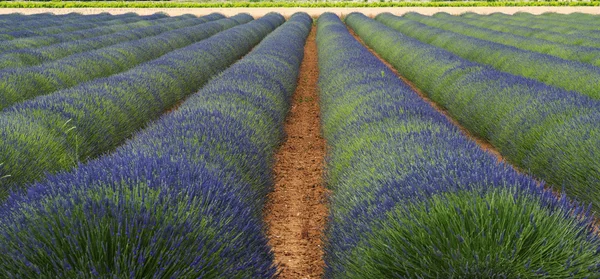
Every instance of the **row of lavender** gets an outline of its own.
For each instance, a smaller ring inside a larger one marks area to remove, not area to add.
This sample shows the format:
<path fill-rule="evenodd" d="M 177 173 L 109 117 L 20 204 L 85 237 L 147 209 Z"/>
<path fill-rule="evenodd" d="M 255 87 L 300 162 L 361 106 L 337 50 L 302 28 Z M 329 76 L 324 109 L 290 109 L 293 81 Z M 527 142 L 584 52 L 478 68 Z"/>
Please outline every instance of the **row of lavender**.
<path fill-rule="evenodd" d="M 522 12 L 509 15 L 498 13 L 494 13 L 484 17 L 474 13 L 463 14 L 462 16 L 466 18 L 476 18 L 492 22 L 496 22 L 502 24 L 509 24 L 513 26 L 526 27 L 534 28 L 539 30 L 543 30 L 557 32 L 563 34 L 573 34 L 578 35 L 591 36 L 596 38 L 600 38 L 600 32 L 598 28 L 600 21 L 597 16 L 583 13 L 562 14 L 554 13 L 547 13 L 540 15 L 534 15 Z"/>
<path fill-rule="evenodd" d="M 562 42 L 554 42 L 544 39 L 528 37 L 471 25 L 476 23 L 471 21 L 470 24 L 465 23 L 455 17 L 449 15 L 439 14 L 433 17 L 425 16 L 416 13 L 404 14 L 404 18 L 414 20 L 423 23 L 427 25 L 484 40 L 515 47 L 520 49 L 547 54 L 567 60 L 577 61 L 590 64 L 596 66 L 600 66 L 600 40 L 596 40 L 592 39 L 586 42 L 591 46 L 581 46 L 566 44 Z M 569 37 L 563 35 L 567 41 Z"/>
<path fill-rule="evenodd" d="M 465 128 L 494 145 L 506 159 L 526 172 L 546 181 L 558 190 L 563 190 L 573 198 L 592 205 L 596 212 L 600 209 L 600 162 L 597 158 L 600 151 L 600 101 L 577 93 L 567 91 L 525 78 L 501 72 L 487 66 L 471 62 L 440 48 L 427 44 L 396 31 L 377 21 L 356 15 L 348 17 L 347 22 L 364 40 L 369 45 L 396 68 L 402 75 L 412 81 L 432 99 L 446 109 Z M 381 15 L 378 19 L 387 23 L 388 15 Z"/>
<path fill-rule="evenodd" d="M 31 186 L 26 193 L 13 193 L 0 208 L 0 276 L 4 278 L 267 278 L 275 276 L 275 266 L 265 233 L 262 211 L 265 197 L 272 187 L 271 168 L 274 152 L 283 136 L 283 123 L 296 82 L 304 44 L 313 20 L 307 14 L 296 14 L 268 36 L 241 60 L 220 74 L 181 105 L 177 111 L 167 114 L 135 136 L 112 154 L 88 162 L 71 171 L 49 176 L 42 181 Z M 194 71 L 178 77 L 182 82 L 195 76 L 206 76 L 209 70 L 232 59 L 224 55 L 239 57 L 238 53 L 247 50 L 284 21 L 281 15 L 269 14 L 257 20 L 221 33 L 164 61 L 151 65 L 160 68 L 190 63 Z"/>
<path fill-rule="evenodd" d="M 560 20 L 551 21 L 551 23 L 543 22 L 537 23 L 535 17 L 529 19 L 525 21 L 517 20 L 521 17 L 515 16 L 513 17 L 509 16 L 505 19 L 492 16 L 487 17 L 474 14 L 467 14 L 460 16 L 454 16 L 444 13 L 438 13 L 433 17 L 441 18 L 464 23 L 470 25 L 520 36 L 545 40 L 549 42 L 561 43 L 567 45 L 587 47 L 593 47 L 595 48 L 600 46 L 600 31 L 589 32 L 584 30 L 578 30 L 577 27 L 585 26 L 584 22 L 566 22 L 561 25 L 552 25 L 561 22 Z M 596 31 L 600 26 L 599 26 L 595 26 Z"/>
<path fill-rule="evenodd" d="M 70 31 L 83 30 L 103 26 L 135 22 L 142 20 L 164 17 L 166 15 L 157 14 L 150 16 L 139 16 L 133 13 L 118 15 L 105 14 L 89 15 L 77 15 L 69 18 L 53 17 L 44 18 L 33 20 L 29 20 L 21 22 L 11 22 L 0 26 L 0 42 L 7 40 L 12 40 L 16 38 L 22 38 L 62 33 Z"/>
<path fill-rule="evenodd" d="M 149 58 L 168 52 L 159 58 L 142 64 L 127 71 L 104 78 L 98 79 L 20 103 L 4 110 L 0 115 L 0 178 L 0 192 L 5 194 L 8 189 L 41 178 L 45 172 L 55 172 L 73 167 L 80 161 L 84 161 L 112 150 L 121 144 L 135 132 L 195 91 L 213 76 L 244 55 L 268 33 L 277 23 L 272 17 L 242 25 L 238 24 L 251 21 L 252 17 L 245 13 L 236 16 L 199 25 L 190 30 L 157 37 L 147 45 L 137 46 L 133 45 L 129 48 L 113 48 L 112 56 L 105 52 L 92 56 L 82 56 L 79 64 L 57 64 L 56 74 L 68 81 L 67 73 L 75 77 L 87 73 L 91 76 L 97 75 L 96 71 L 116 60 L 121 56 L 124 67 L 128 67 L 126 51 L 140 53 L 138 59 Z M 165 44 L 164 50 L 160 50 L 159 43 Z M 175 50 L 176 46 L 189 46 Z"/>
<path fill-rule="evenodd" d="M 186 20 L 181 24 L 177 23 L 161 27 L 151 27 L 141 39 L 119 42 L 123 38 L 119 36 L 110 41 L 115 44 L 101 48 L 74 54 L 63 58 L 31 67 L 11 68 L 0 70 L 0 109 L 5 109 L 16 103 L 63 89 L 69 88 L 85 82 L 119 73 L 145 62 L 159 57 L 179 48 L 187 46 L 204 39 L 220 31 L 251 20 L 251 16 L 244 14 L 224 19 L 222 15 L 213 14 L 199 18 Z M 66 45 L 67 49 L 72 45 L 80 45 L 83 41 L 75 41 Z M 45 52 L 45 54 L 51 55 L 60 51 Z M 0 55 L 0 59 L 5 57 Z"/>
<path fill-rule="evenodd" d="M 330 222 L 326 232 L 326 278 L 594 278 L 600 275 L 600 240 L 593 230 L 593 221 L 583 208 L 569 202 L 565 196 L 558 197 L 531 178 L 515 171 L 478 147 L 445 118 L 420 98 L 382 63 L 350 35 L 345 25 L 334 14 L 323 14 L 318 21 L 317 45 L 318 43 L 323 132 L 328 144 L 327 183 L 332 190 Z M 448 101 L 465 99 L 457 89 L 466 89 L 471 96 L 474 90 L 485 97 L 489 92 L 478 83 L 507 86 L 516 81 L 531 85 L 529 81 L 511 79 L 488 68 L 469 64 L 455 56 L 405 37 L 362 14 L 349 14 L 345 20 L 365 41 L 379 52 L 403 73 L 408 73 L 428 90 L 433 88 L 448 93 Z M 459 80 L 471 83 L 451 84 L 452 79 L 469 72 L 475 76 Z M 494 117 L 497 109 L 488 105 L 487 110 Z M 471 111 L 470 106 L 461 106 L 462 110 Z"/>
<path fill-rule="evenodd" d="M 45 34 L 33 36 L 17 38 L 9 40 L 0 41 L 0 51 L 3 52 L 28 48 L 32 48 L 45 46 L 58 43 L 94 37 L 128 29 L 138 27 L 149 26 L 158 19 L 168 19 L 164 15 L 157 14 L 147 17 L 129 17 L 125 19 L 119 19 L 107 21 L 94 28 L 88 28 L 80 26 L 82 28 L 67 28 L 63 26 L 58 26 L 60 33 Z"/>
<path fill-rule="evenodd" d="M 517 40 L 515 35 L 508 34 L 476 27 L 469 28 L 464 24 L 416 14 L 410 14 L 400 17 L 387 13 L 378 15 L 376 19 L 409 37 L 415 38 L 425 43 L 448 50 L 454 54 L 471 61 L 492 66 L 498 70 L 540 81 L 550 85 L 569 90 L 600 99 L 600 91 L 598 86 L 600 79 L 600 49 L 596 48 L 571 47 L 565 46 L 560 49 L 556 48 L 556 44 L 535 42 L 530 39 L 523 38 Z M 527 46 L 525 50 L 517 47 Z M 460 29 L 460 33 L 452 32 Z M 518 45 L 513 41 L 519 41 Z"/>
<path fill-rule="evenodd" d="M 202 17 L 198 18 L 188 15 L 162 18 L 154 20 L 149 20 L 128 24 L 119 25 L 110 27 L 102 27 L 91 30 L 78 31 L 71 33 L 66 33 L 60 34 L 60 37 L 69 37 L 74 34 L 75 38 L 64 41 L 60 40 L 54 41 L 57 36 L 41 36 L 34 40 L 23 40 L 18 49 L 7 50 L 0 54 L 0 69 L 32 66 L 58 59 L 81 52 L 88 51 L 116 44 L 139 39 L 159 34 L 163 32 L 179 28 L 187 27 L 223 18 L 223 16 L 214 13 L 211 17 Z M 91 31 L 96 31 L 93 36 L 88 36 Z M 78 36 L 83 33 L 87 36 Z M 12 43 L 19 40 L 13 40 Z"/>

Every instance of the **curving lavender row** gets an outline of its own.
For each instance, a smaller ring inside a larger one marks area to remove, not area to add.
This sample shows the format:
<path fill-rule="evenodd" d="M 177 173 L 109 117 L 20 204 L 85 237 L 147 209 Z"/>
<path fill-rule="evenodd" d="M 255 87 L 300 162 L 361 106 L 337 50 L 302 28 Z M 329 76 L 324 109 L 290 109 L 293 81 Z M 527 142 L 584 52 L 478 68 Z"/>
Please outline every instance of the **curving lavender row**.
<path fill-rule="evenodd" d="M 565 195 L 559 198 L 529 177 L 519 174 L 507 165 L 498 163 L 496 158 L 465 137 L 460 130 L 425 102 L 380 61 L 350 35 L 345 25 L 334 14 L 323 14 L 318 20 L 317 43 L 318 47 L 323 130 L 328 146 L 326 181 L 332 191 L 329 222 L 326 232 L 325 260 L 326 266 L 325 278 L 595 278 L 600 276 L 600 240 L 593 230 L 593 220 L 582 207 L 571 206 Z M 384 31 L 385 27 L 361 15 L 351 14 L 345 18 L 360 35 L 377 49 L 381 46 L 373 40 L 379 40 L 387 51 L 396 51 L 396 46 L 385 39 L 404 40 Z M 412 52 L 421 59 L 435 59 L 420 52 Z M 407 52 L 407 48 L 399 48 L 399 52 Z"/>
<path fill-rule="evenodd" d="M 9 51 L 0 54 L 0 69 L 32 66 L 51 61 L 63 58 L 67 56 L 108 46 L 129 41 L 141 39 L 145 37 L 155 36 L 167 31 L 188 27 L 224 18 L 224 16 L 217 14 L 213 14 L 197 18 L 192 16 L 186 15 L 174 17 L 163 18 L 155 20 L 122 25 L 117 28 L 97 28 L 99 32 L 96 33 L 92 36 L 85 32 L 77 32 L 87 35 L 78 37 L 78 39 L 70 39 L 64 42 L 50 45 L 44 47 L 21 49 Z"/>
<path fill-rule="evenodd" d="M 270 278 L 276 275 L 273 257 L 267 242 L 262 214 L 264 199 L 272 186 L 271 165 L 274 151 L 282 137 L 283 120 L 289 106 L 289 99 L 294 90 L 304 46 L 312 21 L 308 14 L 296 14 L 268 36 L 245 57 L 214 79 L 184 103 L 177 111 L 164 116 L 111 155 L 91 161 L 70 172 L 51 176 L 32 186 L 26 195 L 13 194 L 0 208 L 0 276 L 4 278 L 72 278 L 76 277 L 127 278 Z M 222 36 L 212 45 L 222 50 L 235 45 L 220 43 L 235 35 L 239 44 L 248 45 L 240 34 L 262 33 L 285 21 L 281 15 L 269 14 L 254 22 L 228 30 L 228 36 Z M 201 75 L 208 64 L 194 72 Z"/>
<path fill-rule="evenodd" d="M 77 13 L 72 13 L 61 15 L 55 15 L 51 13 L 41 13 L 43 14 L 27 15 L 16 14 L 5 19 L 2 26 L 0 26 L 0 40 L 15 39 L 11 36 L 4 33 L 29 29 L 33 29 L 33 30 L 47 27 L 51 27 L 59 25 L 69 24 L 74 22 L 78 22 L 85 18 L 84 15 Z M 121 15 L 117 17 L 111 15 L 107 13 L 101 13 L 88 16 L 87 19 L 92 22 L 112 20 L 118 18 L 136 17 L 138 15 L 134 13 L 129 13 Z"/>
<path fill-rule="evenodd" d="M 129 29 L 131 25 L 133 28 L 153 25 L 152 22 L 157 20 L 167 18 L 161 14 L 156 14 L 146 19 L 139 17 L 131 17 L 124 20 L 120 19 L 109 21 L 112 23 L 92 28 L 86 28 L 71 30 L 68 29 L 57 34 L 43 35 L 15 39 L 8 41 L 0 41 L 0 54 L 4 54 L 5 52 L 23 49 L 40 47 L 55 44 L 99 36 Z"/>
<path fill-rule="evenodd" d="M 484 16 L 473 13 L 468 13 L 461 16 L 471 18 L 476 18 L 487 21 L 506 22 L 521 26 L 525 26 L 558 32 L 566 34 L 585 34 L 597 37 L 600 35 L 600 30 L 598 30 L 599 24 L 588 20 L 570 20 L 565 18 L 565 15 L 561 15 L 561 18 L 550 18 L 545 15 L 535 15 L 527 13 L 515 13 L 513 16 L 500 13 L 494 13 L 488 16 Z"/>
<path fill-rule="evenodd" d="M 48 12 L 44 13 L 39 13 L 30 15 L 18 13 L 4 14 L 0 15 L 0 23 L 5 24 L 12 23 L 15 25 L 21 25 L 30 21 L 34 21 L 44 19 L 54 18 L 62 20 L 66 20 L 73 17 L 81 16 L 81 14 L 75 13 L 70 13 L 58 15 Z"/>
<path fill-rule="evenodd" d="M 539 82 L 504 73 L 488 67 L 465 60 L 449 52 L 413 39 L 361 14 L 352 14 L 346 18 L 347 24 L 360 35 L 363 40 L 389 62 L 403 75 L 428 94 L 430 98 L 445 108 L 463 127 L 494 145 L 505 158 L 525 171 L 547 182 L 558 190 L 563 190 L 572 198 L 592 205 L 597 213 L 600 209 L 600 163 L 597 158 L 600 151 L 600 107 L 600 101 L 575 93 L 548 86 Z"/>
<path fill-rule="evenodd" d="M 588 34 L 582 33 L 567 27 L 565 29 L 569 30 L 569 32 L 561 32 L 553 31 L 548 27 L 549 30 L 543 29 L 547 27 L 543 24 L 530 23 L 529 26 L 526 21 L 521 25 L 510 18 L 497 20 L 487 20 L 491 18 L 473 18 L 466 16 L 455 16 L 445 13 L 437 13 L 433 17 L 459 22 L 470 25 L 493 30 L 532 38 L 536 38 L 563 44 L 597 48 L 600 47 L 600 38 L 591 36 Z"/>
<path fill-rule="evenodd" d="M 253 17 L 245 13 L 231 18 L 212 22 L 197 32 L 205 37 L 213 36 L 199 42 L 171 52 L 161 57 L 138 66 L 128 71 L 24 102 L 4 111 L 0 116 L 0 163 L 0 177 L 9 176 L 0 181 L 0 194 L 13 187 L 42 178 L 45 172 L 54 172 L 71 168 L 81 161 L 85 161 L 115 149 L 134 133 L 167 110 L 194 92 L 214 75 L 223 70 L 245 54 L 280 23 L 279 16 L 272 15 L 261 20 L 238 26 L 235 20 L 248 21 Z"/>
<path fill-rule="evenodd" d="M 501 71 L 537 80 L 550 85 L 587 95 L 593 98 L 600 99 L 600 68 L 581 62 L 566 60 L 553 56 L 520 49 L 505 45 L 475 38 L 429 26 L 406 18 L 398 17 L 388 13 L 384 13 L 377 16 L 377 20 L 409 37 L 415 38 L 423 42 L 446 50 L 461 57 L 475 62 L 489 65 Z"/>
<path fill-rule="evenodd" d="M 585 63 L 596 66 L 600 66 L 600 39 L 594 47 L 577 46 L 554 42 L 542 39 L 522 36 L 475 26 L 461 22 L 461 21 L 446 17 L 443 18 L 439 17 L 426 16 L 416 13 L 408 13 L 402 16 L 404 18 L 416 21 L 432 27 L 438 28 L 475 38 L 504 45 L 511 46 L 524 50 L 550 55 L 564 59 Z M 507 29 L 515 30 L 515 28 L 507 27 Z M 569 38 L 563 35 L 567 41 Z"/>
<path fill-rule="evenodd" d="M 57 34 L 79 30 L 90 29 L 97 27 L 104 26 L 117 25 L 127 23 L 136 22 L 142 20 L 166 17 L 164 14 L 157 14 L 149 16 L 139 16 L 134 13 L 127 13 L 129 14 L 115 15 L 106 14 L 90 15 L 84 15 L 74 18 L 74 20 L 60 21 L 56 22 L 59 24 L 53 24 L 46 21 L 37 21 L 34 23 L 25 24 L 22 28 L 16 28 L 12 26 L 5 28 L 0 28 L 0 38 L 6 40 L 10 40 L 22 38 L 25 39 L 28 37 L 49 35 L 53 34 Z M 9 41 L 0 41 L 1 44 Z"/>
<path fill-rule="evenodd" d="M 209 37 L 221 31 L 239 24 L 249 22 L 253 18 L 246 14 L 240 14 L 233 17 L 202 23 L 206 20 L 198 20 L 196 25 L 163 32 L 155 36 L 151 36 L 69 56 L 63 59 L 58 60 L 32 67 L 9 69 L 0 70 L 0 109 L 5 109 L 15 104 L 38 96 L 45 95 L 102 77 L 110 76 L 134 67 L 139 64 L 159 57 L 169 52 L 189 45 Z M 210 14 L 207 18 L 214 17 Z"/>

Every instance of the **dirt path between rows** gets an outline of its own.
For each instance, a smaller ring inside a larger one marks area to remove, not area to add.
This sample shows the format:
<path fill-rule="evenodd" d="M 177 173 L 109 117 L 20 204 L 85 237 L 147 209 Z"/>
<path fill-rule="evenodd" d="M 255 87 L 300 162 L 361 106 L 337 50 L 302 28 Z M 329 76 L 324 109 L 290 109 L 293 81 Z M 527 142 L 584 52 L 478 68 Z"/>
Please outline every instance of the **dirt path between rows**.
<path fill-rule="evenodd" d="M 317 29 L 313 26 L 306 43 L 304 53 L 304 59 L 301 65 L 297 88 L 294 94 L 291 109 L 286 119 L 285 128 L 288 137 L 276 155 L 276 163 L 274 168 L 275 178 L 275 189 L 269 196 L 269 201 L 265 211 L 265 218 L 269 228 L 268 234 L 275 256 L 275 260 L 279 264 L 280 278 L 286 279 L 313 278 L 322 277 L 324 264 L 323 259 L 322 236 L 328 212 L 326 205 L 327 200 L 323 180 L 323 167 L 325 152 L 325 143 L 320 133 L 320 112 L 317 80 L 319 75 L 317 61 L 317 51 L 315 39 Z"/>

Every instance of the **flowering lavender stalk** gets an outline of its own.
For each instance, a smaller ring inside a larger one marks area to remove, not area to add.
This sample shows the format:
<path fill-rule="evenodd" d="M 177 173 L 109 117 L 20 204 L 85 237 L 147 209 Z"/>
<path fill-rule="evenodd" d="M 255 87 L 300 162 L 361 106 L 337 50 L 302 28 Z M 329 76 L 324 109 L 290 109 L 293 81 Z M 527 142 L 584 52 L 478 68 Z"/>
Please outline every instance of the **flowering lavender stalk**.
<path fill-rule="evenodd" d="M 317 23 L 317 35 L 323 132 L 328 144 L 326 183 L 332 191 L 329 222 L 326 232 L 325 260 L 326 266 L 325 278 L 545 278 L 593 278 L 600 275 L 600 240 L 593 230 L 592 218 L 583 208 L 571 203 L 565 196 L 558 197 L 529 177 L 518 173 L 465 137 L 460 130 L 425 102 L 380 61 L 350 35 L 345 25 L 334 14 L 322 14 Z M 390 37 L 378 25 L 370 24 L 365 16 L 352 14 L 345 19 L 353 26 L 360 26 L 359 35 L 369 34 L 379 39 Z M 388 43 L 385 49 L 406 53 L 404 49 Z M 427 65 L 432 58 L 412 52 Z"/>
<path fill-rule="evenodd" d="M 16 193 L 0 208 L 0 276 L 6 278 L 63 278 L 84 277 L 121 278 L 270 278 L 275 276 L 273 257 L 267 242 L 262 214 L 265 197 L 272 187 L 271 166 L 274 151 L 282 137 L 283 120 L 295 87 L 305 39 L 311 27 L 311 18 L 305 14 L 297 14 L 268 36 L 246 56 L 214 79 L 190 98 L 175 112 L 166 115 L 141 132 L 114 153 L 91 161 L 70 172 L 49 176 L 45 181 L 35 184 L 23 195 Z M 213 44 L 222 50 L 249 44 L 241 35 L 249 36 L 271 30 L 284 21 L 281 15 L 269 14 L 246 26 L 234 27 Z M 224 39 L 238 37 L 237 45 L 224 44 Z M 203 68 L 199 68 L 196 74 L 202 75 Z"/>

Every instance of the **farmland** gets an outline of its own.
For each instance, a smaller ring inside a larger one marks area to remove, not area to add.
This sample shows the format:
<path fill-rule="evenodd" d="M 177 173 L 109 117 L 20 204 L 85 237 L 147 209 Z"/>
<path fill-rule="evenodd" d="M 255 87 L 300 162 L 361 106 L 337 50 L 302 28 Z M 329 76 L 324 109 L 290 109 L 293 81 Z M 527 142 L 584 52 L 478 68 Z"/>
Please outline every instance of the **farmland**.
<path fill-rule="evenodd" d="M 274 12 L 261 15 L 208 13 L 201 15 L 134 14 L 0 14 L 0 278 L 543 278 L 600 278 L 600 238 L 597 225 L 600 214 L 600 16 L 585 14 L 460 14 L 380 13 L 369 16 L 357 11 L 340 17 L 328 11 L 315 18 L 301 11 L 287 16 Z"/>

